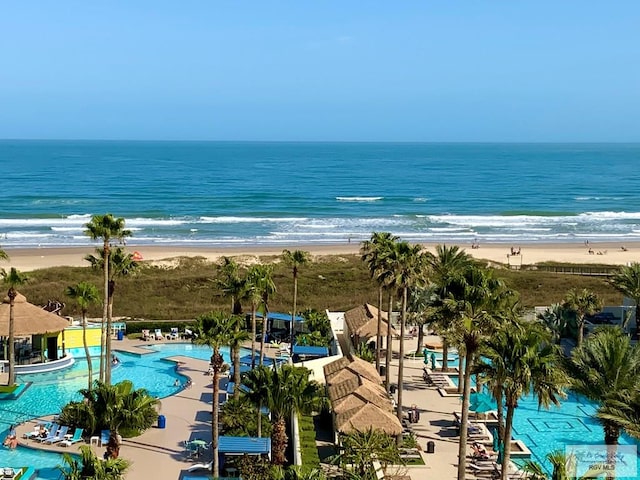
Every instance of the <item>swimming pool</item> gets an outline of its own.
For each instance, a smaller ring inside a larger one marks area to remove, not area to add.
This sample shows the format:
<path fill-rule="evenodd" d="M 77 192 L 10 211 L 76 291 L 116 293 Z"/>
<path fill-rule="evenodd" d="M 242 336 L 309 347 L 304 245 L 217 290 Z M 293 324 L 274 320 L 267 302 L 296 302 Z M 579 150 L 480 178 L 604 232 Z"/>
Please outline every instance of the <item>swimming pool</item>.
<path fill-rule="evenodd" d="M 19 375 L 17 382 L 30 384 L 16 400 L 0 400 L 0 436 L 5 437 L 11 424 L 20 423 L 32 418 L 58 413 L 68 401 L 81 399 L 78 390 L 87 387 L 88 368 L 83 348 L 70 351 L 76 359 L 75 365 L 66 370 L 46 373 Z M 174 356 L 185 356 L 198 359 L 208 360 L 211 356 L 212 351 L 210 347 L 181 343 L 170 343 L 144 346 L 151 352 L 143 356 L 115 350 L 120 362 L 112 371 L 112 382 L 116 383 L 126 379 L 131 380 L 136 388 L 146 388 L 152 396 L 163 398 L 176 393 L 181 388 L 175 386 L 175 380 L 186 381 L 185 377 L 176 372 L 175 363 L 164 359 Z M 24 466 L 31 466 L 38 469 L 38 479 L 47 480 L 60 479 L 60 473 L 55 467 L 61 463 L 61 455 L 22 447 L 12 450 L 0 448 L 0 465 L 17 468 Z M 93 347 L 90 351 L 94 375 L 98 373 L 99 359 L 95 357 L 99 350 Z M 230 361 L 229 348 L 223 348 L 222 353 L 226 362 Z M 250 353 L 246 350 L 242 354 Z"/>

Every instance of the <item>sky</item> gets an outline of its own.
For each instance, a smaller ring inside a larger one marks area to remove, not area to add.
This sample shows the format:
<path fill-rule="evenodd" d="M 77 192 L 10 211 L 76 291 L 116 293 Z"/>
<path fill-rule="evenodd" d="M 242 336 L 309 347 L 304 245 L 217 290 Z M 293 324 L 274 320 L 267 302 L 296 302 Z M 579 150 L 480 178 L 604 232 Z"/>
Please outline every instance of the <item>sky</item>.
<path fill-rule="evenodd" d="M 639 142 L 640 136 L 640 2 L 633 0 L 606 2 L 590 0 L 534 1 L 481 0 L 361 1 L 168 1 L 95 1 L 43 0 L 36 2 L 5 2 L 0 17 L 0 139 L 83 139 L 277 141 L 572 142 Z"/>

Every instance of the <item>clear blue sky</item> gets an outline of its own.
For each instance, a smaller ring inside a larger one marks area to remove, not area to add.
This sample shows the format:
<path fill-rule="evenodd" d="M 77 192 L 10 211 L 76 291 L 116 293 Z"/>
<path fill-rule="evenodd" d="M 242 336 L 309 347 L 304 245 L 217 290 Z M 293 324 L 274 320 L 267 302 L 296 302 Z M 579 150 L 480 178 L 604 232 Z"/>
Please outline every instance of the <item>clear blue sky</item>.
<path fill-rule="evenodd" d="M 128 1 L 48 1 L 3 3 L 0 19 L 0 138 L 408 141 L 640 141 L 640 1 L 634 0 L 608 2 L 588 0 L 520 1 L 481 0 L 363 1 Z"/>

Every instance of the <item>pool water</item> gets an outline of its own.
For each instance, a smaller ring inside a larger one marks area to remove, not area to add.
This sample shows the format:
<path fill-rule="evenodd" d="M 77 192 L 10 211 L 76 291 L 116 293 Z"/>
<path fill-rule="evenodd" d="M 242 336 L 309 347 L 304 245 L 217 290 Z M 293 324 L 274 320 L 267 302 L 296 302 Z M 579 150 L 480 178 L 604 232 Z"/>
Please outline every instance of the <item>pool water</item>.
<path fill-rule="evenodd" d="M 58 372 L 18 375 L 17 382 L 30 384 L 15 400 L 0 400 L 0 436 L 4 439 L 11 425 L 41 416 L 59 413 L 62 407 L 72 400 L 80 400 L 79 390 L 87 387 L 88 368 L 83 348 L 71 350 L 76 360 L 72 367 Z M 181 388 L 174 385 L 177 378 L 182 384 L 187 379 L 175 371 L 175 363 L 165 359 L 174 356 L 185 356 L 193 358 L 207 360 L 211 357 L 212 351 L 210 347 L 181 343 L 171 343 L 145 346 L 151 353 L 140 355 L 114 350 L 120 362 L 112 369 L 112 382 L 116 383 L 126 379 L 131 380 L 136 388 L 145 388 L 151 395 L 162 398 L 175 394 Z M 63 462 L 58 454 L 22 447 L 13 450 L 0 447 L 0 466 L 17 468 L 29 465 L 38 469 L 38 479 L 51 480 L 60 478 L 60 471 L 55 467 Z M 89 350 L 92 357 L 93 374 L 97 376 L 99 367 L 98 348 L 93 348 Z M 230 362 L 229 348 L 224 348 L 221 352 L 226 362 Z"/>

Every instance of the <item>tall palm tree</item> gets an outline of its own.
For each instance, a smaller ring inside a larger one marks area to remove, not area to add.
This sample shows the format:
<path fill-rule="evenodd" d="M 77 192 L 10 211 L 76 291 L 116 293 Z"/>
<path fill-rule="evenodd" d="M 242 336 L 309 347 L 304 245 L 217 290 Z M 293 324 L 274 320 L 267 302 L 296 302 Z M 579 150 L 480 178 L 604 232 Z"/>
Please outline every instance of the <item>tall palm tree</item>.
<path fill-rule="evenodd" d="M 399 238 L 388 232 L 373 232 L 370 239 L 362 243 L 360 250 L 361 258 L 366 264 L 372 278 L 376 281 L 378 288 L 378 310 L 376 340 L 376 369 L 380 373 L 380 358 L 382 338 L 382 320 L 384 283 L 384 275 L 380 275 L 384 271 L 383 264 L 386 254 L 391 247 Z M 390 335 L 387 338 L 387 350 L 390 354 Z M 390 361 L 387 361 L 386 371 L 389 372 Z M 390 326 L 391 317 L 389 313 L 388 324 Z M 387 375 L 387 386 L 389 383 Z"/>
<path fill-rule="evenodd" d="M 250 301 L 251 307 L 251 342 L 252 368 L 255 367 L 256 347 L 257 330 L 256 319 L 257 309 L 262 299 L 262 295 L 258 288 L 260 280 L 263 276 L 263 270 L 261 265 L 252 265 L 249 270 L 244 285 L 244 290 L 243 297 Z"/>
<path fill-rule="evenodd" d="M 495 318 L 504 307 L 506 300 L 512 297 L 511 292 L 507 290 L 503 282 L 494 278 L 491 270 L 484 269 L 472 264 L 458 281 L 458 285 L 452 287 L 449 302 L 453 309 L 458 311 L 462 319 L 459 323 L 461 341 L 464 347 L 465 356 L 462 401 L 462 415 L 460 428 L 458 473 L 457 478 L 461 480 L 465 479 L 468 420 L 472 367 L 479 349 L 489 333 L 495 328 Z"/>
<path fill-rule="evenodd" d="M 61 473 L 61 477 L 65 480 L 84 480 L 88 479 L 101 480 L 122 480 L 131 462 L 121 458 L 103 460 L 96 456 L 91 447 L 85 445 L 80 447 L 80 456 L 63 453 L 63 460 L 64 464 L 57 467 Z"/>
<path fill-rule="evenodd" d="M 609 281 L 612 286 L 624 295 L 632 299 L 636 305 L 635 312 L 636 327 L 640 329 L 640 263 L 634 262 L 627 266 L 623 266 Z"/>
<path fill-rule="evenodd" d="M 286 432 L 286 423 L 294 414 L 307 413 L 320 410 L 325 402 L 325 398 L 322 394 L 323 388 L 319 383 L 309 380 L 310 370 L 292 365 L 285 365 L 273 369 L 261 366 L 247 373 L 245 383 L 250 391 L 248 395 L 254 404 L 260 408 L 263 404 L 269 409 L 272 419 L 272 462 L 276 465 L 283 465 L 286 460 L 285 455 L 288 439 Z"/>
<path fill-rule="evenodd" d="M 293 294 L 293 306 L 290 330 L 290 342 L 293 346 L 295 333 L 295 317 L 297 313 L 297 303 L 298 281 L 299 268 L 309 263 L 310 259 L 310 252 L 299 250 L 290 251 L 286 249 L 282 253 L 282 257 L 285 263 L 292 268 L 293 284 L 294 291 Z"/>
<path fill-rule="evenodd" d="M 330 458 L 330 462 L 341 466 L 345 472 L 351 471 L 353 476 L 346 477 L 353 480 L 371 478 L 370 473 L 373 469 L 373 461 L 375 460 L 384 465 L 389 464 L 400 464 L 400 452 L 396 443 L 386 434 L 379 430 L 369 429 L 364 431 L 357 431 L 345 435 L 341 435 L 340 442 L 342 447 L 340 453 Z"/>
<path fill-rule="evenodd" d="M 103 240 L 102 251 L 104 285 L 103 310 L 103 338 L 105 338 L 105 355 L 101 355 L 101 379 L 104 371 L 104 380 L 110 383 L 110 363 L 105 361 L 106 358 L 110 358 L 110 342 L 111 322 L 109 316 L 109 285 L 111 260 L 110 262 L 112 242 L 124 242 L 125 238 L 131 236 L 131 231 L 125 228 L 125 219 L 120 217 L 118 219 L 109 213 L 104 215 L 93 215 L 90 222 L 85 225 L 86 229 L 84 233 L 93 240 Z"/>
<path fill-rule="evenodd" d="M 255 287 L 260 297 L 260 305 L 263 314 L 262 321 L 262 330 L 260 342 L 260 357 L 259 364 L 263 364 L 265 344 L 265 338 L 267 333 L 267 329 L 269 306 L 269 299 L 276 291 L 276 287 L 273 278 L 273 265 L 260 265 L 256 270 Z"/>
<path fill-rule="evenodd" d="M 239 397 L 241 384 L 240 359 L 241 346 L 249 339 L 249 333 L 244 328 L 244 319 L 240 316 L 232 316 L 229 320 L 229 332 L 228 345 L 230 348 L 234 369 L 234 393 L 233 398 L 238 399 Z"/>
<path fill-rule="evenodd" d="M 533 392 L 537 396 L 539 407 L 547 408 L 552 404 L 559 405 L 559 399 L 564 396 L 563 389 L 567 383 L 565 374 L 559 366 L 559 348 L 551 340 L 551 335 L 541 324 L 514 320 L 506 322 L 496 329 L 486 342 L 483 352 L 488 362 L 482 362 L 480 369 L 485 365 L 490 369 L 497 372 L 497 380 L 501 381 L 506 407 L 506 417 L 504 430 L 501 478 L 507 480 L 509 470 L 511 435 L 515 410 L 521 397 Z"/>
<path fill-rule="evenodd" d="M 220 351 L 222 347 L 228 344 L 232 331 L 228 315 L 218 312 L 212 312 L 199 316 L 196 321 L 195 331 L 198 335 L 194 343 L 210 346 L 213 350 L 211 362 L 213 373 L 212 428 L 213 472 L 213 478 L 219 477 L 219 461 L 218 457 L 219 439 L 219 392 L 220 374 L 224 365 L 223 357 Z"/>
<path fill-rule="evenodd" d="M 608 452 L 612 461 L 615 457 L 619 436 L 629 425 L 624 419 L 611 415 L 620 405 L 621 399 L 633 399 L 640 390 L 640 346 L 631 344 L 629 337 L 618 327 L 600 327 L 587 338 L 581 346 L 574 349 L 565 363 L 565 368 L 570 378 L 571 389 L 577 393 L 598 404 L 596 416 L 604 428 L 604 442 L 608 447 Z"/>
<path fill-rule="evenodd" d="M 108 283 L 107 328 L 103 330 L 102 340 L 104 343 L 103 354 L 101 360 L 101 379 L 107 383 L 111 382 L 111 362 L 107 360 L 111 358 L 111 324 L 113 316 L 113 307 L 116 285 L 116 279 L 119 277 L 124 277 L 134 273 L 139 267 L 139 263 L 134 259 L 133 254 L 127 253 L 123 248 L 118 246 L 111 251 L 109 258 L 109 279 Z M 96 248 L 97 256 L 89 255 L 85 256 L 85 260 L 89 262 L 92 268 L 98 270 L 104 270 L 104 254 L 102 248 Z"/>
<path fill-rule="evenodd" d="M 424 257 L 421 252 L 423 246 L 419 245 L 410 245 L 407 241 L 395 242 L 393 247 L 386 257 L 386 264 L 390 270 L 389 284 L 398 290 L 402 292 L 402 300 L 400 330 L 400 340 L 398 374 L 397 387 L 397 414 L 400 421 L 403 419 L 403 384 L 404 362 L 404 339 L 406 327 L 408 296 L 409 289 L 413 286 L 422 283 L 425 272 L 425 266 Z M 402 437 L 398 436 L 398 442 L 400 442 Z"/>
<path fill-rule="evenodd" d="M 28 281 L 28 277 L 12 267 L 9 271 L 1 270 L 0 272 L 4 284 L 9 287 L 7 295 L 9 299 L 9 303 L 10 307 L 9 312 L 9 334 L 8 338 L 9 348 L 9 362 L 8 385 L 13 385 L 15 382 L 15 323 L 14 312 L 15 300 L 18 294 L 16 287 L 23 285 Z"/>
<path fill-rule="evenodd" d="M 551 331 L 554 343 L 560 344 L 562 335 L 567 325 L 567 320 L 564 306 L 556 303 L 552 305 L 543 312 L 537 315 L 537 319 Z"/>
<path fill-rule="evenodd" d="M 450 246 L 444 245 L 437 245 L 435 254 L 427 254 L 427 262 L 430 268 L 430 280 L 434 287 L 433 289 L 436 294 L 433 305 L 437 310 L 437 326 L 443 340 L 442 365 L 442 371 L 448 371 L 449 333 L 458 317 L 457 313 L 446 307 L 446 302 L 453 282 L 457 281 L 470 265 L 472 261 L 471 257 L 463 250 L 456 246 Z"/>
<path fill-rule="evenodd" d="M 90 305 L 99 301 L 99 292 L 97 287 L 93 283 L 83 281 L 73 286 L 68 286 L 65 291 L 66 295 L 75 300 L 81 311 L 82 317 L 83 339 L 83 344 L 87 361 L 88 371 L 88 388 L 90 391 L 93 381 L 93 373 L 92 362 L 87 342 L 86 333 L 87 322 L 86 317 Z"/>
<path fill-rule="evenodd" d="M 237 262 L 232 258 L 223 255 L 217 268 L 218 275 L 215 281 L 218 287 L 223 292 L 224 296 L 229 298 L 231 302 L 231 312 L 234 316 L 242 314 L 242 309 L 241 300 L 244 287 L 244 280 L 240 274 L 240 268 Z"/>
<path fill-rule="evenodd" d="M 564 306 L 575 313 L 578 332 L 577 341 L 577 345 L 580 346 L 583 341 L 585 318 L 588 315 L 592 315 L 598 312 L 602 309 L 602 300 L 593 292 L 586 289 L 579 291 L 575 289 L 571 289 L 566 295 L 564 301 Z"/>

